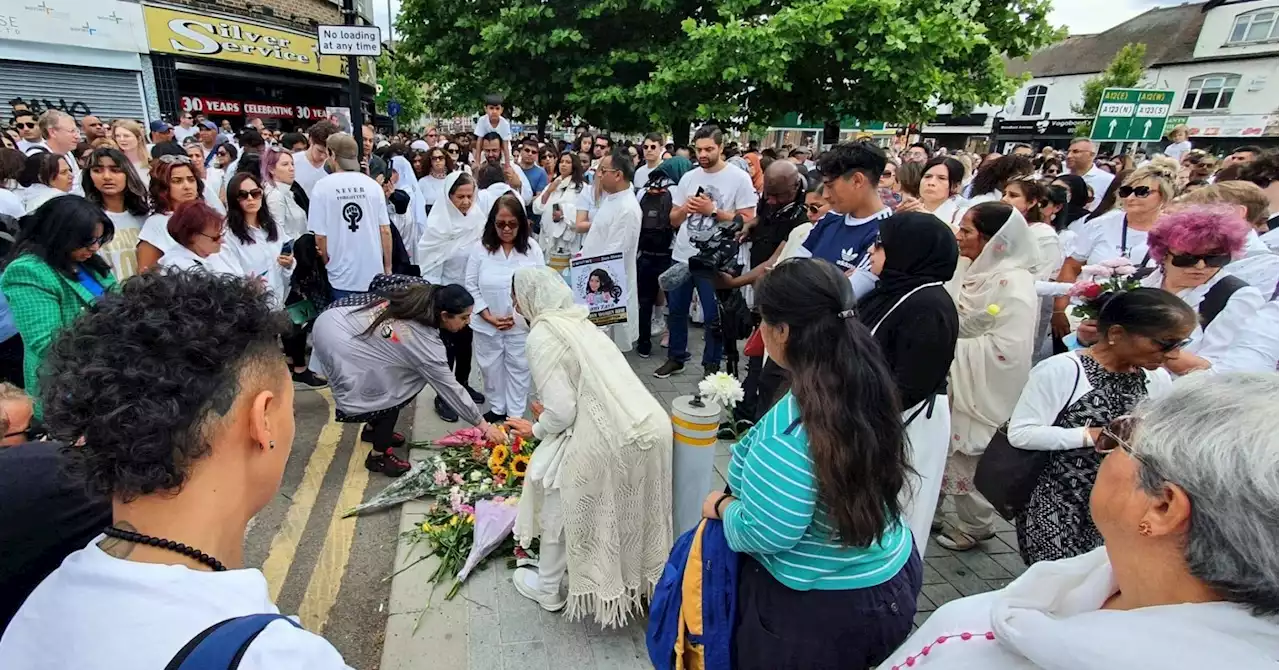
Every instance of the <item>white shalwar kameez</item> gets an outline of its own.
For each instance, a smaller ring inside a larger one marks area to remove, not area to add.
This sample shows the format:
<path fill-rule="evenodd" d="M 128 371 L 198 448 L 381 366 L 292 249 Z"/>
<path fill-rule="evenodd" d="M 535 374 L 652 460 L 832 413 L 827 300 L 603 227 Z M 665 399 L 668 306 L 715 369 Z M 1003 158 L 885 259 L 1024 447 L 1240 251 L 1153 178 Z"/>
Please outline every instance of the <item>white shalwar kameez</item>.
<path fill-rule="evenodd" d="M 492 253 L 479 244 L 475 247 L 467 263 L 465 286 L 475 301 L 471 325 L 474 335 L 474 351 L 476 360 L 483 373 L 485 390 L 491 412 L 500 415 L 518 417 L 524 414 L 531 380 L 525 349 L 529 326 L 514 310 L 511 299 L 512 279 L 516 269 L 522 267 L 537 267 L 545 264 L 542 249 L 530 238 L 528 252 L 523 254 L 513 248 L 509 255 L 500 247 Z M 515 326 L 502 332 L 479 316 L 486 308 L 493 317 L 514 316 Z"/>
<path fill-rule="evenodd" d="M 626 322 L 609 326 L 612 338 L 622 353 L 630 351 L 639 334 L 638 311 L 638 284 L 636 274 L 636 262 L 642 214 L 639 204 L 631 191 L 629 189 L 616 193 L 602 195 L 590 229 L 586 235 L 581 252 L 583 258 L 621 252 L 625 266 L 628 301 L 626 305 Z"/>

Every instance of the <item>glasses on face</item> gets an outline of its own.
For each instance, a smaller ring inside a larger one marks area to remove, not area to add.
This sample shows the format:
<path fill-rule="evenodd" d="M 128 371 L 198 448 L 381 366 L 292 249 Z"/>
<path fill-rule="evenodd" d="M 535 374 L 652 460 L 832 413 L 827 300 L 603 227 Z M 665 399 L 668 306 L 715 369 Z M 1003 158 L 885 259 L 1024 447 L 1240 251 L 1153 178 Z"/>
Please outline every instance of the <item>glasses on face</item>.
<path fill-rule="evenodd" d="M 447 153 L 450 155 L 454 155 L 454 156 L 458 155 L 459 151 L 459 150 L 455 148 L 447 149 Z"/>
<path fill-rule="evenodd" d="M 159 157 L 158 160 L 163 163 L 169 164 L 190 165 L 192 162 L 190 158 L 184 155 L 182 156 L 168 154 Z"/>
<path fill-rule="evenodd" d="M 220 243 L 224 238 L 226 233 L 225 229 L 219 231 L 217 235 L 210 235 L 202 231 L 198 234 L 209 239 L 214 242 Z"/>
<path fill-rule="evenodd" d="M 237 199 L 241 201 L 253 200 L 257 200 L 261 198 L 263 194 L 262 189 L 258 188 L 242 190 L 237 193 Z"/>
<path fill-rule="evenodd" d="M 646 144 L 643 148 L 647 151 L 655 151 L 661 148 L 660 146 L 655 144 L 649 145 L 651 144 Z"/>
<path fill-rule="evenodd" d="M 34 122 L 17 122 L 13 125 L 20 129 L 31 129 L 35 128 L 37 124 Z"/>
<path fill-rule="evenodd" d="M 1153 338 L 1148 338 L 1155 344 L 1161 353 L 1169 353 L 1186 347 L 1193 343 L 1191 339 L 1168 340 L 1164 340 Z"/>
<path fill-rule="evenodd" d="M 82 248 L 91 248 L 95 246 L 100 247 L 104 246 L 111 241 L 112 236 L 105 234 L 101 236 L 89 238 L 82 246 Z"/>
<path fill-rule="evenodd" d="M 892 170 L 886 170 L 881 173 L 881 177 L 884 178 L 894 177 L 896 173 Z"/>
<path fill-rule="evenodd" d="M 819 213 L 823 206 L 816 204 L 806 204 L 805 208 L 808 214 L 815 214 Z"/>
<path fill-rule="evenodd" d="M 1150 187 L 1146 186 L 1139 186 L 1135 187 L 1123 186 L 1117 189 L 1117 195 L 1121 198 L 1126 198 L 1132 196 L 1140 198 L 1145 198 L 1151 195 L 1152 191 Z"/>
<path fill-rule="evenodd" d="M 601 150 L 606 150 L 610 147 L 606 144 L 597 144 L 596 143 L 595 148 Z"/>
<path fill-rule="evenodd" d="M 520 226 L 519 221 L 513 221 L 511 222 L 495 222 L 495 228 L 505 230 L 518 230 Z"/>
<path fill-rule="evenodd" d="M 1231 260 L 1230 254 L 1214 253 L 1215 254 L 1172 254 L 1170 258 L 1171 263 L 1176 267 L 1185 268 L 1196 266 L 1202 260 L 1207 267 L 1221 268 L 1228 264 Z"/>
<path fill-rule="evenodd" d="M 443 155 L 435 155 L 431 157 L 432 162 L 433 161 L 445 161 L 446 157 Z"/>

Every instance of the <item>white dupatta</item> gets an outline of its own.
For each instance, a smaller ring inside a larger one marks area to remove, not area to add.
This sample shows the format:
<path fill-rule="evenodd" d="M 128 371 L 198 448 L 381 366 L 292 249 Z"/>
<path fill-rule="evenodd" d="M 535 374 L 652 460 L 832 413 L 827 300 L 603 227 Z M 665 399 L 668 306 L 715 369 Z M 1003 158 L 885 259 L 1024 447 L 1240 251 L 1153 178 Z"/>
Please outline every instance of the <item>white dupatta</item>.
<path fill-rule="evenodd" d="M 620 626 L 643 612 L 643 601 L 650 596 L 662 574 L 672 543 L 671 512 L 671 466 L 672 430 L 669 417 L 628 366 L 624 357 L 607 337 L 588 321 L 586 308 L 574 304 L 572 293 L 559 274 L 545 266 L 517 270 L 513 280 L 517 307 L 531 324 L 526 351 L 534 384 L 540 394 L 554 375 L 567 374 L 575 396 L 576 413 L 570 430 L 546 436 L 533 455 L 524 484 L 515 529 L 516 538 L 524 544 L 542 533 L 540 510 L 549 489 L 558 489 L 568 558 L 569 589 L 568 614 L 572 620 L 591 612 L 600 626 Z"/>
<path fill-rule="evenodd" d="M 480 241 L 485 223 L 485 216 L 474 202 L 466 214 L 462 213 L 452 201 L 449 195 L 456 182 L 464 173 L 455 171 L 445 178 L 442 197 L 433 207 L 427 220 L 425 229 L 417 244 L 417 257 L 423 278 L 436 278 L 442 275 L 445 262 L 465 249 L 469 249 Z"/>
<path fill-rule="evenodd" d="M 947 287 L 956 300 L 960 321 L 956 354 L 950 370 L 950 390 L 952 414 L 951 449 L 972 456 L 982 454 L 998 426 L 1009 419 L 1029 376 L 1031 366 L 1038 307 L 1033 272 L 1039 262 L 1037 243 L 1023 216 L 1014 208 L 1005 223 L 972 263 L 961 257 L 956 274 Z"/>

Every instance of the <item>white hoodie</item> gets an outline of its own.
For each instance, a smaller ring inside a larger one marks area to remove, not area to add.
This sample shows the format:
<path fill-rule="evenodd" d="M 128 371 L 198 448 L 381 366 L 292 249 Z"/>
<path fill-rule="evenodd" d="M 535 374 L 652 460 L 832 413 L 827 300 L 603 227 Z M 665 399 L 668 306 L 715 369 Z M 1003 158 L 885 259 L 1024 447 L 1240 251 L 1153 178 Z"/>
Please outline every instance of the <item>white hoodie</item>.
<path fill-rule="evenodd" d="M 1161 670 L 1227 668 L 1234 670 L 1276 668 L 1280 638 L 1276 621 L 1254 616 L 1243 606 L 1223 602 L 1169 605 L 1124 611 L 1098 609 L 1117 589 L 1105 548 L 1069 559 L 1038 563 L 1003 590 L 960 599 L 942 606 L 879 668 L 883 670 L 914 668 L 956 670 L 1112 670 L 1157 668 Z"/>

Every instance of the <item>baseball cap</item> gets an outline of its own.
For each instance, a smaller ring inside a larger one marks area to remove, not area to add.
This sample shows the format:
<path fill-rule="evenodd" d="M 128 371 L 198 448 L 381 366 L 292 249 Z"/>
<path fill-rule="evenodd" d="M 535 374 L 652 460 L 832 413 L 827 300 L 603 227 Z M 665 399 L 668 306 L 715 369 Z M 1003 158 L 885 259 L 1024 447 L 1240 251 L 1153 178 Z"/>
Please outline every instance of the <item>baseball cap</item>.
<path fill-rule="evenodd" d="M 328 149 L 334 156 L 340 168 L 347 171 L 359 171 L 358 149 L 354 137 L 348 133 L 335 133 L 327 139 L 326 145 Z"/>
<path fill-rule="evenodd" d="M 150 132 L 169 132 L 172 128 L 172 126 L 163 120 L 158 120 L 150 122 Z"/>
<path fill-rule="evenodd" d="M 198 126 L 201 128 L 211 130 L 217 130 L 218 128 L 216 124 L 206 119 L 198 123 Z"/>

